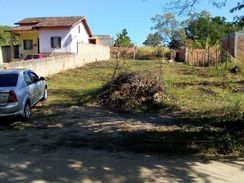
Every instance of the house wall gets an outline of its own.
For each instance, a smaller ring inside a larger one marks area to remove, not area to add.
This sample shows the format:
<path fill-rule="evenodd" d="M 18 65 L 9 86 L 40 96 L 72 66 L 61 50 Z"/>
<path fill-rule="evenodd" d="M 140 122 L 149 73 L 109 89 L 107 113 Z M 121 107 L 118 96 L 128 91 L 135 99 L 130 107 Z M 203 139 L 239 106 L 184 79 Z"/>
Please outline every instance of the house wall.
<path fill-rule="evenodd" d="M 9 46 L 1 46 L 0 49 L 0 64 L 6 63 L 11 61 L 11 47 Z M 20 46 L 16 45 L 14 47 L 14 58 L 17 58 L 19 55 L 19 47 Z"/>
<path fill-rule="evenodd" d="M 114 45 L 114 41 L 113 37 L 98 37 L 99 43 L 101 45 L 113 47 Z"/>
<path fill-rule="evenodd" d="M 55 55 L 55 53 L 77 53 L 77 43 L 83 42 L 84 43 L 88 43 L 89 36 L 88 35 L 82 23 L 78 24 L 72 28 L 54 29 L 41 29 L 39 30 L 40 48 L 40 53 L 46 54 L 50 54 Z M 51 37 L 61 37 L 61 48 L 51 48 Z M 79 31 L 79 26 L 80 28 L 80 34 Z"/>
<path fill-rule="evenodd" d="M 70 53 L 71 51 L 71 44 L 72 38 L 69 32 L 70 32 L 70 29 L 68 28 L 64 29 L 40 29 L 39 32 L 40 49 L 40 53 L 46 54 L 46 53 L 50 54 L 49 53 L 55 54 L 56 53 Z M 61 37 L 61 48 L 51 48 L 51 37 Z"/>
<path fill-rule="evenodd" d="M 243 59 L 244 57 L 244 33 L 240 32 L 234 32 L 236 33 L 230 34 L 224 37 L 222 41 L 222 45 L 223 49 L 229 53 L 234 57 L 238 59 Z"/>
<path fill-rule="evenodd" d="M 230 34 L 226 36 L 222 39 L 222 48 L 226 51 L 231 55 L 234 57 L 235 55 L 235 34 Z"/>
<path fill-rule="evenodd" d="M 19 50 L 20 56 L 21 58 L 25 58 L 27 55 L 31 55 L 38 54 L 38 37 L 39 39 L 38 32 L 36 31 L 30 31 L 32 32 L 27 32 L 19 33 L 19 46 L 20 44 Z M 24 50 L 24 45 L 23 41 L 27 39 L 29 39 L 33 40 L 33 49 L 31 50 Z"/>
<path fill-rule="evenodd" d="M 56 56 L 43 58 L 41 59 L 26 61 L 11 62 L 7 64 L 2 65 L 2 69 L 5 68 L 9 69 L 24 68 L 31 69 L 36 72 L 39 76 L 47 76 L 61 72 L 70 69 L 72 69 L 83 66 L 84 64 L 99 61 L 105 61 L 110 59 L 110 48 L 106 46 L 102 46 L 89 44 L 79 43 L 78 46 L 78 54 L 69 54 L 61 56 Z"/>
<path fill-rule="evenodd" d="M 83 25 L 83 23 L 79 23 L 70 30 L 70 33 L 72 37 L 71 52 L 72 53 L 77 53 L 77 43 L 83 42 L 84 43 L 89 43 L 89 36 L 86 31 Z M 80 28 L 80 34 L 79 31 L 79 26 Z"/>
<path fill-rule="evenodd" d="M 244 61 L 244 33 L 236 33 L 235 42 L 236 42 L 235 49 L 235 56 L 236 58 Z"/>

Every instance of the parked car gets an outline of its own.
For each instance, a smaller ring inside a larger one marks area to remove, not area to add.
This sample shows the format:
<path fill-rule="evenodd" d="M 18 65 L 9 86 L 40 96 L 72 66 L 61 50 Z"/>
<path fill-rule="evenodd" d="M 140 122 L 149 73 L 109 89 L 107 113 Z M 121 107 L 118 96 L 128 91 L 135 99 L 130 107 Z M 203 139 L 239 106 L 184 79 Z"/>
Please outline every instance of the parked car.
<path fill-rule="evenodd" d="M 22 120 L 27 121 L 31 118 L 32 112 L 32 107 L 40 101 L 42 100 L 46 100 L 48 96 L 47 95 L 47 85 L 44 77 L 38 77 L 38 75 L 31 70 L 21 69 L 23 70 L 0 70 L 0 117 L 14 116 L 18 116 L 22 118 Z"/>
<path fill-rule="evenodd" d="M 43 55 L 41 54 L 37 54 L 35 55 L 27 55 L 24 60 L 27 61 L 27 60 L 38 59 L 43 58 Z"/>

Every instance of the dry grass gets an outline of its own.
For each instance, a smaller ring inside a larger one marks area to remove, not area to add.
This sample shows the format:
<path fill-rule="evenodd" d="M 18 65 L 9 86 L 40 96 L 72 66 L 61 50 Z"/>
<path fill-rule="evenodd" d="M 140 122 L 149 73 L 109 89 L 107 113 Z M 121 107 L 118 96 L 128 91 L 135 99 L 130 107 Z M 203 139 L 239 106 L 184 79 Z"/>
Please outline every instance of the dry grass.
<path fill-rule="evenodd" d="M 128 127 L 128 129 L 124 128 L 119 137 L 111 136 L 107 134 L 95 134 L 91 136 L 80 137 L 72 136 L 61 137 L 57 144 L 79 147 L 77 146 L 86 146 L 98 148 L 103 148 L 119 150 L 126 150 L 138 152 L 159 153 L 163 152 L 186 153 L 223 154 L 229 156 L 243 156 L 244 151 L 243 144 L 243 137 L 244 127 L 243 123 L 244 103 L 244 94 L 242 91 L 236 92 L 238 88 L 244 88 L 244 80 L 242 74 L 235 75 L 230 73 L 224 66 L 214 67 L 197 67 L 181 64 L 167 64 L 157 61 L 138 61 L 128 60 L 116 71 L 117 75 L 126 72 L 144 72 L 159 73 L 166 93 L 163 96 L 163 100 L 159 112 L 151 111 L 147 114 L 153 116 L 158 115 L 158 124 L 151 123 L 158 127 L 152 130 L 134 130 Z M 64 72 L 48 78 L 49 92 L 49 99 L 46 104 L 46 108 L 38 112 L 40 117 L 44 113 L 48 113 L 51 120 L 54 116 L 51 110 L 53 106 L 63 106 L 82 105 L 93 102 L 104 85 L 111 80 L 116 63 L 114 59 L 110 61 L 90 64 L 84 67 Z M 160 122 L 160 116 L 165 114 L 173 117 L 170 124 L 165 124 Z M 233 67 L 229 63 L 228 68 Z"/>
<path fill-rule="evenodd" d="M 243 75 L 235 75 L 230 73 L 221 66 L 219 68 L 213 67 L 204 68 L 200 67 L 195 67 L 182 64 L 163 64 L 162 62 L 154 61 L 135 61 L 129 60 L 117 71 L 117 75 L 123 72 L 142 72 L 161 73 L 159 77 L 161 77 L 166 91 L 162 105 L 161 113 L 165 110 L 164 106 L 172 106 L 175 111 L 177 107 L 177 111 L 181 113 L 196 114 L 199 118 L 202 116 L 210 116 L 217 117 L 226 116 L 233 112 L 233 111 L 243 113 L 244 109 L 244 93 L 237 90 L 244 87 Z M 51 105 L 73 105 L 82 104 L 93 100 L 100 88 L 110 80 L 114 70 L 115 64 L 115 59 L 107 62 L 94 63 L 78 69 L 68 71 L 54 76 L 48 79 L 49 91 L 50 97 L 48 103 Z"/>

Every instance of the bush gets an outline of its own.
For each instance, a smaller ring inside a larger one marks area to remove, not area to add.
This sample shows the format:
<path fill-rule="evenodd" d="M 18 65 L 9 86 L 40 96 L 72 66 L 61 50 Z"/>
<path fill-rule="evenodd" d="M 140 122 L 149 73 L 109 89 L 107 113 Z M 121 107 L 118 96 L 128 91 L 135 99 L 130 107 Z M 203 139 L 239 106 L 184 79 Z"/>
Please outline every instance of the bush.
<path fill-rule="evenodd" d="M 163 88 L 159 79 L 155 77 L 152 77 L 152 73 L 133 73 L 125 74 L 120 74 L 120 75 L 112 81 L 108 83 L 104 86 L 100 95 L 99 96 L 99 100 L 98 102 L 102 105 L 111 109 L 115 109 L 120 111 L 129 112 L 138 112 L 148 110 L 153 108 L 158 105 L 161 100 L 161 95 L 163 91 Z"/>
<path fill-rule="evenodd" d="M 111 51 L 112 57 L 116 58 L 118 55 L 120 58 L 133 59 L 135 54 L 136 59 L 143 60 L 150 60 L 162 58 L 169 58 L 170 56 L 170 49 L 166 47 L 161 46 L 157 47 L 141 46 L 142 47 L 130 48 L 119 48 L 115 47 L 111 49 Z"/>
<path fill-rule="evenodd" d="M 170 53 L 170 49 L 166 47 L 161 46 L 159 47 L 154 47 L 145 46 L 141 47 L 138 47 L 136 50 L 136 59 L 147 60 L 151 60 L 161 58 L 167 58 Z"/>

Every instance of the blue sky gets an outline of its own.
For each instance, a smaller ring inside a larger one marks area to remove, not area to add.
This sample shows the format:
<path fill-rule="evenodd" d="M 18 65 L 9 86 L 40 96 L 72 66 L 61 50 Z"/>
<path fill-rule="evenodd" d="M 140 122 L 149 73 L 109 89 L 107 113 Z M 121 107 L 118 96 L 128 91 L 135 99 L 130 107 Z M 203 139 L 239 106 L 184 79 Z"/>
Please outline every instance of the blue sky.
<path fill-rule="evenodd" d="M 152 25 L 151 18 L 156 14 L 164 13 L 164 7 L 169 0 L 93 0 L 10 0 L 0 0 L 1 11 L 0 20 L 0 25 L 11 25 L 23 18 L 28 17 L 55 16 L 68 16 L 81 15 L 86 17 L 93 34 L 109 34 L 115 37 L 117 32 L 120 32 L 123 28 L 127 28 L 130 36 L 134 43 L 138 44 L 142 44 L 148 34 L 152 32 L 150 29 Z M 230 22 L 235 14 L 229 14 L 229 9 L 235 5 L 239 0 L 228 0 L 227 6 L 221 9 L 215 8 L 208 4 L 208 0 L 206 0 L 198 6 L 198 10 L 206 9 L 216 16 L 225 16 Z"/>

